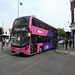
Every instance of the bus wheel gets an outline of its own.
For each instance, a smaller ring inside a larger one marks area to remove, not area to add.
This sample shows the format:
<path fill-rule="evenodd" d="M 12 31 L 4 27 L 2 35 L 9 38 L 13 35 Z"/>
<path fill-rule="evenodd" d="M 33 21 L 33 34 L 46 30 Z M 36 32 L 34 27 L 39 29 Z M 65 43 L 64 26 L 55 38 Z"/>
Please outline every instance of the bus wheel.
<path fill-rule="evenodd" d="M 43 51 L 43 48 L 41 46 L 39 49 L 39 50 L 40 55 Z"/>

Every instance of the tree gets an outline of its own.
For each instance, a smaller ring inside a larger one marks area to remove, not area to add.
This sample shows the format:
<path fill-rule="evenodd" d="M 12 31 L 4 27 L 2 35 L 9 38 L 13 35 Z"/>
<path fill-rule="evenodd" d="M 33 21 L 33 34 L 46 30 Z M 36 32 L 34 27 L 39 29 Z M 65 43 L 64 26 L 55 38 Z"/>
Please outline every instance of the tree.
<path fill-rule="evenodd" d="M 59 37 L 67 37 L 67 35 L 65 31 L 64 32 L 64 27 L 63 29 L 59 28 L 58 29 L 58 33 Z"/>

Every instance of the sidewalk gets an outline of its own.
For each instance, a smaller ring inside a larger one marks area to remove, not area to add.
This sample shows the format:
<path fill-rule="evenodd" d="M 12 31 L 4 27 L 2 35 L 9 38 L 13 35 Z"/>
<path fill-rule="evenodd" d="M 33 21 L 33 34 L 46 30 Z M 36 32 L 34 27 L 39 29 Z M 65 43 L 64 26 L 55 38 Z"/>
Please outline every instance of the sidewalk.
<path fill-rule="evenodd" d="M 75 56 L 75 49 L 72 48 L 73 47 L 72 45 L 70 49 L 69 45 L 67 48 L 68 48 L 67 51 L 65 45 L 63 48 L 62 44 L 60 47 L 59 45 L 57 50 L 56 48 L 56 52 L 66 54 L 70 55 Z"/>

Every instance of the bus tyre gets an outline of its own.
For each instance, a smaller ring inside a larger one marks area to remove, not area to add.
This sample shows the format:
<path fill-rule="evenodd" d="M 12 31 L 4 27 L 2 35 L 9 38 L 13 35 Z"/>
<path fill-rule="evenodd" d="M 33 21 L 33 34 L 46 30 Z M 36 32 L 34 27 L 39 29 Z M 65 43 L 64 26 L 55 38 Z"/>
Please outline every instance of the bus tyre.
<path fill-rule="evenodd" d="M 40 55 L 43 51 L 43 48 L 41 46 L 39 49 L 39 53 Z"/>

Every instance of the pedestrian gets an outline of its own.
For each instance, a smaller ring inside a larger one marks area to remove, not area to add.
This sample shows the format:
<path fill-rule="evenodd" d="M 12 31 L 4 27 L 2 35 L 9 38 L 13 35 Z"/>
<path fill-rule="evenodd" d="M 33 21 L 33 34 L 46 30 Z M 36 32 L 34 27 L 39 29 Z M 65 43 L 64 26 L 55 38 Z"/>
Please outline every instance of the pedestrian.
<path fill-rule="evenodd" d="M 6 42 L 4 37 L 2 40 L 3 46 L 5 46 L 5 42 Z"/>
<path fill-rule="evenodd" d="M 63 49 L 64 47 L 64 39 L 63 41 Z"/>
<path fill-rule="evenodd" d="M 71 47 L 72 42 L 70 38 L 69 45 L 71 49 Z"/>
<path fill-rule="evenodd" d="M 65 43 L 66 47 L 66 51 L 67 49 L 68 41 L 66 37 Z"/>
<path fill-rule="evenodd" d="M 9 40 L 7 38 L 6 41 L 6 46 L 8 47 Z"/>

